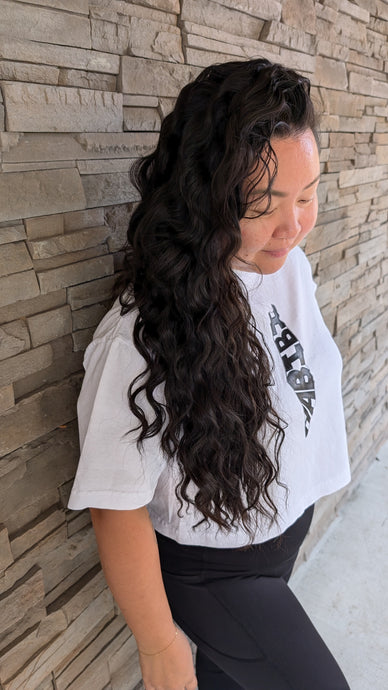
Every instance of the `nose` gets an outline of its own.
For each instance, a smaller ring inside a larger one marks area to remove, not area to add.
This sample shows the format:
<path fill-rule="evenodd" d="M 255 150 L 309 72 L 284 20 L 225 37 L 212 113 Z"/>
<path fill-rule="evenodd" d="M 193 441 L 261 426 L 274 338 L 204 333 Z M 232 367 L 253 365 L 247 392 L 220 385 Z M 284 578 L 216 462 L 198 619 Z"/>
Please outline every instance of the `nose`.
<path fill-rule="evenodd" d="M 283 217 L 279 221 L 273 234 L 273 236 L 279 239 L 293 239 L 299 234 L 301 230 L 301 226 L 299 214 L 299 209 L 294 208 L 285 213 Z"/>

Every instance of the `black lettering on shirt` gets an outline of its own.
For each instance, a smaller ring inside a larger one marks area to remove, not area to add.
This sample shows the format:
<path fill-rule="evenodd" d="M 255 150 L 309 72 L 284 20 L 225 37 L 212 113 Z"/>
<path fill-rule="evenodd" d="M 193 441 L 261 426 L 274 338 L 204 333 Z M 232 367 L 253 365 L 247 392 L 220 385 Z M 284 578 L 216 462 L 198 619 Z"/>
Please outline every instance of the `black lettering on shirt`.
<path fill-rule="evenodd" d="M 271 305 L 273 311 L 269 313 L 271 328 L 275 343 L 280 355 L 285 369 L 287 381 L 294 391 L 302 405 L 305 417 L 305 437 L 309 434 L 310 425 L 315 406 L 315 385 L 313 376 L 305 361 L 303 348 L 298 339 L 281 319 L 275 306 Z"/>

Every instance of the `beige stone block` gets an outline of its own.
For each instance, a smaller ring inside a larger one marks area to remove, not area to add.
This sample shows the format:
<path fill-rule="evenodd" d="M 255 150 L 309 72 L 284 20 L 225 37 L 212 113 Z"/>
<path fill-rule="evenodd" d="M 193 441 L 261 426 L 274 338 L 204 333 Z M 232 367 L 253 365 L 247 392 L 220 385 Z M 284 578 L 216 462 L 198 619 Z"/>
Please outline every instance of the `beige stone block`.
<path fill-rule="evenodd" d="M 303 73 L 308 73 L 310 78 L 310 73 L 313 73 L 315 69 L 315 56 L 303 53 L 285 48 L 280 48 L 280 54 L 279 61 L 286 66 L 292 69 L 299 71 Z"/>
<path fill-rule="evenodd" d="M 159 100 L 156 96 L 152 96 L 140 95 L 141 96 L 133 95 L 123 95 L 123 106 L 154 108 L 158 107 Z"/>
<path fill-rule="evenodd" d="M 106 173 L 108 174 L 90 175 L 82 176 L 82 180 L 88 207 L 125 203 L 138 200 L 139 194 L 132 184 L 128 173 Z"/>
<path fill-rule="evenodd" d="M 260 36 L 260 40 L 286 47 L 296 50 L 313 54 L 315 49 L 314 39 L 311 35 L 300 30 L 276 21 L 269 21 L 271 22 L 266 22 Z"/>
<path fill-rule="evenodd" d="M 65 230 L 67 232 L 75 231 L 81 228 L 95 227 L 104 225 L 104 208 L 96 208 L 94 209 L 89 209 L 81 211 L 70 212 L 63 215 Z"/>
<path fill-rule="evenodd" d="M 76 373 L 82 371 L 82 354 L 73 352 L 73 341 L 71 335 L 67 335 L 63 337 L 50 342 L 53 353 L 52 363 L 47 367 L 35 373 L 33 373 L 17 381 L 13 384 L 14 394 L 17 401 L 49 385 L 59 382 Z"/>
<path fill-rule="evenodd" d="M 0 244 L 7 244 L 13 242 L 18 242 L 26 239 L 26 233 L 23 224 L 18 224 L 12 225 L 0 226 Z"/>
<path fill-rule="evenodd" d="M 275 20 L 280 19 L 281 13 L 281 2 L 268 0 L 215 0 L 215 4 L 223 5 L 243 13 L 268 20 Z"/>
<path fill-rule="evenodd" d="M 14 274 L 0 278 L 0 307 L 1 307 L 11 304 L 20 300 L 25 300 L 37 296 L 39 293 L 39 287 L 35 273 L 33 270 Z"/>
<path fill-rule="evenodd" d="M 343 146 L 344 147 L 353 147 L 355 143 L 355 137 L 354 133 L 330 133 L 330 147 L 335 148 Z"/>
<path fill-rule="evenodd" d="M 71 287 L 69 287 L 67 291 L 68 295 L 68 301 L 73 311 L 82 307 L 106 301 L 112 298 L 113 290 L 113 286 L 117 277 L 113 275 L 102 278 Z"/>
<path fill-rule="evenodd" d="M 23 580 L 16 584 L 12 591 L 8 592 L 2 601 L 2 615 L 0 621 L 0 633 L 4 633 L 24 617 L 27 611 L 37 605 L 42 603 L 45 595 L 42 573 L 41 568 L 34 567 L 26 576 Z"/>
<path fill-rule="evenodd" d="M 350 49 L 346 46 L 338 44 L 334 44 L 330 41 L 317 38 L 316 43 L 316 54 L 333 58 L 339 60 L 348 61 L 349 57 Z"/>
<path fill-rule="evenodd" d="M 70 252 L 75 252 L 98 245 L 105 241 L 109 233 L 109 228 L 106 226 L 85 228 L 75 232 L 71 232 L 54 237 L 32 241 L 28 243 L 29 248 L 33 259 L 42 259 Z"/>
<path fill-rule="evenodd" d="M 25 322 L 21 320 L 17 320 L 3 325 L 0 329 L 0 360 L 2 360 L 16 355 L 30 348 L 30 337 Z"/>
<path fill-rule="evenodd" d="M 368 24 L 370 20 L 370 12 L 354 3 L 347 0 L 338 0 L 338 9 L 342 12 L 346 14 L 355 19 Z"/>
<path fill-rule="evenodd" d="M 105 91 L 112 92 L 116 91 L 116 76 L 111 74 L 106 74 L 94 72 L 89 72 L 73 69 L 64 69 L 66 68 L 60 70 L 57 83 L 61 86 L 77 87 L 87 89 L 91 89 L 99 91 Z"/>
<path fill-rule="evenodd" d="M 221 50 L 217 44 L 223 45 L 222 51 L 226 44 L 231 51 L 238 51 L 236 54 L 248 57 L 253 57 L 270 55 L 274 59 L 279 53 L 279 48 L 254 39 L 241 36 L 221 30 L 216 29 L 210 26 L 204 26 L 189 21 L 185 21 L 181 23 L 184 31 L 184 36 L 185 44 L 191 47 L 196 47 L 201 48 L 206 46 L 214 51 Z M 210 39 L 212 43 L 206 44 L 202 43 L 197 39 Z"/>
<path fill-rule="evenodd" d="M 314 0 L 283 0 L 281 4 L 281 20 L 287 25 L 301 30 L 311 34 L 316 34 L 316 12 Z"/>
<path fill-rule="evenodd" d="M 60 308 L 48 311 L 28 318 L 27 320 L 33 346 L 36 347 L 67 334 L 71 333 L 72 327 L 71 311 L 69 305 L 65 305 Z"/>
<path fill-rule="evenodd" d="M 379 165 L 381 166 L 376 166 L 359 169 L 354 169 L 340 173 L 339 180 L 339 187 L 342 188 L 368 183 L 385 179 L 386 175 L 388 169 L 386 165 Z"/>
<path fill-rule="evenodd" d="M 366 263 L 371 261 L 371 260 L 386 254 L 387 248 L 387 239 L 386 235 L 374 237 L 366 242 L 360 242 L 359 247 L 359 258 L 360 264 Z"/>
<path fill-rule="evenodd" d="M 13 62 L 0 60 L 0 79 L 3 80 L 30 82 L 54 85 L 58 85 L 59 69 L 55 67 L 29 64 L 20 62 Z"/>
<path fill-rule="evenodd" d="M 149 154 L 157 146 L 158 135 L 154 133 L 142 133 L 130 132 L 121 134 L 87 134 L 79 135 L 78 139 L 88 158 L 135 158 Z"/>
<path fill-rule="evenodd" d="M 109 53 L 113 53 L 117 55 L 124 55 L 128 53 L 129 37 L 129 25 L 123 25 L 119 23 L 109 21 L 105 21 L 97 19 L 91 19 L 91 38 L 93 50 Z"/>
<path fill-rule="evenodd" d="M 388 163 L 388 145 L 377 145 L 376 147 L 376 151 L 377 161 L 378 165 L 387 165 Z"/>
<path fill-rule="evenodd" d="M 63 211 L 77 210 L 85 207 L 86 202 L 78 169 L 59 169 L 48 171 L 12 173 L 0 174 L 0 195 L 2 202 L 0 209 L 0 219 L 5 221 L 20 218 L 28 218 L 32 216 L 38 216 Z M 23 195 L 20 194 L 20 189 L 23 189 Z"/>
<path fill-rule="evenodd" d="M 23 40 L 19 40 L 15 38 L 9 38 L 5 35 L 0 35 L 0 57 L 9 60 L 21 60 L 30 63 L 40 63 L 46 65 L 55 65 L 55 67 L 60 67 L 105 73 L 118 74 L 119 70 L 119 56 L 93 50 L 89 50 L 61 45 L 48 44 L 37 41 Z"/>
<path fill-rule="evenodd" d="M 8 275 L 19 272 L 26 271 L 32 267 L 31 258 L 24 242 L 15 242 L 17 243 L 4 244 L 0 246 L 0 276 Z"/>
<path fill-rule="evenodd" d="M 7 359 L 0 362 L 0 386 L 5 386 L 46 367 L 52 362 L 52 353 L 51 349 L 47 344 L 36 348 Z"/>
<path fill-rule="evenodd" d="M 106 244 L 100 244 L 81 250 L 54 255 L 50 257 L 41 259 L 35 259 L 33 262 L 36 273 L 40 273 L 66 266 L 97 257 L 100 257 L 109 253 L 108 248 Z"/>
<path fill-rule="evenodd" d="M 141 58 L 123 56 L 121 63 L 120 83 L 123 92 L 133 94 L 141 94 L 176 97 L 180 90 L 185 84 L 194 79 L 198 72 L 193 68 L 187 65 L 176 64 L 163 61 L 152 61 Z"/>
<path fill-rule="evenodd" d="M 100 565 L 93 570 L 90 570 L 86 573 L 81 587 L 75 592 L 71 592 L 64 596 L 60 604 L 61 608 L 66 618 L 68 625 L 80 616 L 88 607 L 107 587 L 105 579 Z"/>
<path fill-rule="evenodd" d="M 109 249 L 112 253 L 121 250 L 126 243 L 129 220 L 132 212 L 132 204 L 124 204 L 122 205 L 114 206 L 107 208 L 106 215 L 106 221 L 111 229 L 111 233 L 108 242 Z"/>
<path fill-rule="evenodd" d="M 68 663 L 76 654 L 77 649 L 87 643 L 94 633 L 100 622 L 105 624 L 108 614 L 112 615 L 113 601 L 109 591 L 105 589 L 92 603 L 69 627 L 47 646 L 40 651 L 14 678 L 7 683 L 5 690 L 21 690 L 27 686 L 36 687 L 47 675 L 47 671 L 54 669 L 60 664 Z"/>
<path fill-rule="evenodd" d="M 13 386 L 10 384 L 6 386 L 1 388 L 0 389 L 0 413 L 1 413 L 9 409 L 13 406 L 15 402 L 14 397 Z"/>
<path fill-rule="evenodd" d="M 16 537 L 13 538 L 11 544 L 12 552 L 15 558 L 19 558 L 27 551 L 40 542 L 50 534 L 66 523 L 65 515 L 63 511 L 53 507 L 45 512 L 37 519 L 26 525 L 22 532 L 18 532 Z M 50 626 L 46 621 L 46 629 Z M 42 630 L 43 633 L 43 625 Z"/>
<path fill-rule="evenodd" d="M 59 306 L 66 302 L 66 290 L 60 290 L 60 291 L 46 295 L 40 295 L 28 299 L 29 294 L 19 301 L 13 302 L 13 300 L 6 306 L 0 307 L 0 323 L 6 323 L 14 319 L 23 318 L 42 311 Z M 20 276 L 24 276 L 27 274 L 17 274 L 20 281 Z M 0 282 L 0 294 L 1 292 L 1 280 Z M 35 276 L 36 285 L 38 284 Z M 38 287 L 37 293 L 39 293 L 39 289 Z M 30 273 L 34 275 L 32 271 Z"/>
<path fill-rule="evenodd" d="M 229 6 L 224 3 L 214 2 L 210 0 L 182 0 L 181 7 L 181 20 L 193 22 L 207 27 L 211 27 L 240 36 L 244 36 L 248 38 L 258 39 L 264 23 L 263 19 L 279 18 L 279 16 L 271 16 L 258 18 L 257 11 L 254 16 L 236 10 L 235 3 L 228 2 Z M 278 9 L 279 3 L 268 3 Z"/>
<path fill-rule="evenodd" d="M 129 23 L 129 50 L 131 55 L 145 58 L 167 60 L 172 62 L 183 63 L 184 59 L 181 42 L 181 33 L 179 28 L 168 24 L 163 24 L 136 17 L 131 17 Z"/>
<path fill-rule="evenodd" d="M 22 83 L 4 82 L 2 86 L 7 116 L 7 130 L 11 131 L 34 132 L 78 132 L 83 131 L 90 132 L 106 132 L 122 131 L 122 94 L 84 89 L 49 86 Z"/>
<path fill-rule="evenodd" d="M 9 453 L 38 438 L 58 427 L 76 418 L 76 403 L 79 391 L 79 376 L 77 375 L 63 382 L 40 391 L 29 397 L 22 400 L 2 416 L 0 423 L 1 432 L 0 443 L 1 453 Z M 70 466 L 65 463 L 64 470 L 73 469 L 74 465 Z M 37 515 L 45 509 L 41 502 Z M 49 348 L 48 344 L 39 349 Z M 55 491 L 54 499 L 49 505 L 55 503 Z M 38 479 L 42 483 L 42 476 Z M 4 497 L 2 501 L 4 510 Z M 43 492 L 43 487 L 38 490 Z M 61 462 L 65 462 L 64 457 Z"/>
<path fill-rule="evenodd" d="M 31 218 L 25 220 L 25 224 L 27 235 L 29 240 L 33 240 L 55 236 L 64 232 L 64 220 L 62 214 L 55 214 L 53 215 Z"/>
<path fill-rule="evenodd" d="M 161 119 L 158 110 L 155 108 L 141 107 L 124 107 L 123 111 L 124 121 L 124 130 L 145 131 L 160 131 Z"/>
<path fill-rule="evenodd" d="M 372 300 L 374 301 L 373 295 L 369 296 L 364 292 L 350 298 L 345 304 L 338 307 L 337 316 L 337 328 L 340 329 L 345 325 L 351 322 L 358 320 L 366 310 L 369 310 L 372 305 Z"/>
<path fill-rule="evenodd" d="M 88 328 L 77 331 L 72 334 L 73 342 L 73 351 L 78 352 L 84 351 L 92 340 L 95 329 L 95 327 L 91 327 L 93 328 Z"/>
<path fill-rule="evenodd" d="M 33 163 L 22 163 L 8 164 L 6 163 L 2 165 L 2 171 L 5 173 L 28 172 L 29 171 L 52 170 L 56 170 L 58 167 L 58 163 L 52 162 L 37 162 Z M 61 167 L 62 169 L 75 167 L 75 161 L 61 161 Z"/>
<path fill-rule="evenodd" d="M 0 573 L 13 563 L 14 559 L 11 549 L 8 535 L 8 531 L 4 525 L 0 524 Z"/>
<path fill-rule="evenodd" d="M 107 311 L 107 307 L 101 304 L 96 304 L 94 305 L 88 306 L 75 311 L 72 314 L 73 330 L 76 331 L 82 329 L 93 327 L 96 327 L 106 313 Z"/>
<path fill-rule="evenodd" d="M 29 0 L 29 4 L 32 4 L 54 8 L 59 10 L 63 10 L 67 12 L 73 12 L 77 14 L 83 14 L 88 15 L 89 11 L 88 6 L 88 0 Z"/>
<path fill-rule="evenodd" d="M 1 663 L 1 676 L 5 681 L 16 675 L 26 662 L 27 663 L 38 652 L 52 641 L 55 637 L 66 629 L 66 619 L 62 611 L 59 610 L 42 618 L 42 621 L 36 625 L 32 631 L 26 631 L 20 640 L 14 643 L 6 652 L 2 652 Z M 46 685 L 51 690 L 52 685 Z"/>
<path fill-rule="evenodd" d="M 38 8 L 23 3 L 1 0 L 0 8 L 2 20 L 2 32 L 7 36 L 11 36 L 18 39 L 86 48 L 91 48 L 89 21 L 87 17 L 79 16 L 63 12 L 59 12 L 54 9 Z"/>
<path fill-rule="evenodd" d="M 77 685 L 87 687 L 104 687 L 110 680 L 108 661 L 112 654 L 116 653 L 131 634 L 120 618 L 116 618 L 92 640 L 86 648 L 59 674 L 56 673 L 56 680 L 57 690 L 76 690 Z M 127 687 L 131 687 L 128 682 Z"/>
<path fill-rule="evenodd" d="M 76 164 L 81 175 L 92 175 L 108 173 L 114 173 L 129 172 L 136 159 L 132 159 L 119 158 L 117 159 L 107 159 L 80 161 Z"/>
<path fill-rule="evenodd" d="M 337 90 L 346 90 L 348 85 L 347 73 L 344 63 L 321 56 L 317 56 L 315 62 L 315 70 L 313 78 L 313 83 L 322 86 L 331 88 Z"/>
<path fill-rule="evenodd" d="M 321 94 L 325 113 L 343 116 L 350 117 L 363 116 L 365 100 L 362 96 L 325 88 L 320 90 Z"/>
<path fill-rule="evenodd" d="M 43 272 L 38 274 L 38 278 L 42 294 L 49 292 L 55 291 L 63 287 L 67 287 L 105 276 L 113 273 L 113 257 L 109 255 L 78 262 L 73 265 L 67 265 Z"/>
<path fill-rule="evenodd" d="M 340 117 L 338 125 L 338 131 L 351 132 L 368 132 L 372 133 L 374 129 L 375 123 L 375 118 L 373 117 L 366 116 L 359 118 L 352 118 Z"/>

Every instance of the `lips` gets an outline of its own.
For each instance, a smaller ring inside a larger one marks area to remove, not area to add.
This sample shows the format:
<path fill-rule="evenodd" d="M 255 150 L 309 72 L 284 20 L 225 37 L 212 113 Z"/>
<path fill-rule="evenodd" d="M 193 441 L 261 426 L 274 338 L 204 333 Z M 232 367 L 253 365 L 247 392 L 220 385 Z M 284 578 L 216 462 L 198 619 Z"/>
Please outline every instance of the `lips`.
<path fill-rule="evenodd" d="M 264 250 L 264 252 L 275 258 L 281 258 L 285 256 L 289 253 L 290 249 L 291 248 L 285 248 L 287 249 L 271 250 Z"/>

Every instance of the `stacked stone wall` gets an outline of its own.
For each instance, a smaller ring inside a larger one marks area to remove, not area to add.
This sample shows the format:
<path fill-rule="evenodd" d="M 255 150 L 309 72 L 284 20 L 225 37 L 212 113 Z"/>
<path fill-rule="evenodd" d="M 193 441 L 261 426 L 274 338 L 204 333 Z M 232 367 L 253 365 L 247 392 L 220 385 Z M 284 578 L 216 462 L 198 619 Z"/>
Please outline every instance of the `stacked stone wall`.
<path fill-rule="evenodd" d="M 322 176 L 318 225 L 304 246 L 318 284 L 318 298 L 329 329 L 333 333 L 344 358 L 344 397 L 354 480 L 355 484 L 385 438 L 387 427 L 387 250 L 388 134 L 387 128 L 388 6 L 384 0 L 135 0 L 0 0 L 0 492 L 0 683 L 2 690 L 131 690 L 141 682 L 134 641 L 104 583 L 87 511 L 70 513 L 65 508 L 78 457 L 75 405 L 82 375 L 82 354 L 97 324 L 110 304 L 110 295 L 135 194 L 127 174 L 134 158 L 153 149 L 162 118 L 170 109 L 180 87 L 211 62 L 263 56 L 303 71 L 312 81 L 314 98 L 321 112 Z M 325 531 L 342 496 L 337 495 L 320 503 L 310 545 Z"/>

